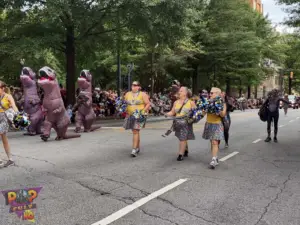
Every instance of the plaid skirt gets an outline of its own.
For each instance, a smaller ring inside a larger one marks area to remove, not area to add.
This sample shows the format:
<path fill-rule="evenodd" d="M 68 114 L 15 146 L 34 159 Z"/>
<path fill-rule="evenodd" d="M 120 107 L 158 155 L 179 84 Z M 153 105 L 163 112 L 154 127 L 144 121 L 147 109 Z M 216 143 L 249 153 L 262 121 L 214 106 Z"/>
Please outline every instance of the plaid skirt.
<path fill-rule="evenodd" d="M 9 130 L 9 124 L 6 116 L 4 112 L 0 112 L 0 134 L 6 134 Z"/>
<path fill-rule="evenodd" d="M 178 141 L 182 141 L 195 140 L 195 136 L 193 130 L 193 124 L 188 124 L 186 120 L 175 120 L 174 123 L 175 136 L 180 140 Z"/>
<path fill-rule="evenodd" d="M 206 122 L 204 129 L 203 135 L 202 137 L 207 140 L 224 140 L 224 127 L 222 123 L 216 124 L 208 123 Z"/>
<path fill-rule="evenodd" d="M 130 117 L 126 117 L 124 122 L 123 127 L 126 130 L 139 130 L 143 128 L 145 128 L 146 122 L 146 118 L 140 119 L 140 118 L 138 119 L 133 116 L 128 116 Z"/>

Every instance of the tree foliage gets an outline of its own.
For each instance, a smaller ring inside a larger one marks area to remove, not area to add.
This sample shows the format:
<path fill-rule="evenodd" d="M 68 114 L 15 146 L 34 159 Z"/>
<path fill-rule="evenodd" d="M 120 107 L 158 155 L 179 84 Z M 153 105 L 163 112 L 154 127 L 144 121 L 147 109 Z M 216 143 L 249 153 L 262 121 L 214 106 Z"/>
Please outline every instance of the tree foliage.
<path fill-rule="evenodd" d="M 265 78 L 268 72 L 262 65 L 265 58 L 271 59 L 280 64 L 285 63 L 286 55 L 279 50 L 281 45 L 279 35 L 273 31 L 268 19 L 255 12 L 244 1 L 228 0 L 191 0 L 187 1 L 177 0 L 166 0 L 162 1 L 152 0 L 62 0 L 45 1 L 41 0 L 17 0 L 13 1 L 5 0 L 1 6 L 0 10 L 0 71 L 3 79 L 12 84 L 18 80 L 20 68 L 20 59 L 25 58 L 25 64 L 37 70 L 44 65 L 48 65 L 56 70 L 62 83 L 66 83 L 70 102 L 74 98 L 75 84 L 77 75 L 81 69 L 90 69 L 94 76 L 94 85 L 104 88 L 116 88 L 117 52 L 121 54 L 121 66 L 122 76 L 127 74 L 127 63 L 135 63 L 134 78 L 140 80 L 145 87 L 158 91 L 168 86 L 172 79 L 178 79 L 183 83 L 190 86 L 197 77 L 207 78 L 207 85 L 218 85 L 226 88 L 241 86 L 257 85 Z"/>

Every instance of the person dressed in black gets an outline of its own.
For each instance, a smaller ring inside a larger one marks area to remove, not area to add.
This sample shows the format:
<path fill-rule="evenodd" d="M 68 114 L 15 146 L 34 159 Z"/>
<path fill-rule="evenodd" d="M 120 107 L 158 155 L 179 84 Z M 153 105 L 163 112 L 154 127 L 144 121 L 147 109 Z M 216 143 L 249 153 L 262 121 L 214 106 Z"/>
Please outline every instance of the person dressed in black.
<path fill-rule="evenodd" d="M 222 121 L 224 128 L 224 134 L 225 144 L 225 148 L 227 148 L 229 147 L 228 143 L 229 139 L 229 131 L 231 123 L 230 111 L 231 112 L 233 112 L 234 109 L 233 104 L 233 99 L 228 96 L 227 96 L 225 92 L 222 92 L 222 96 L 226 104 L 226 115 L 222 120 Z"/>
<path fill-rule="evenodd" d="M 265 142 L 269 142 L 272 140 L 271 137 L 271 126 L 272 120 L 274 123 L 274 142 L 278 142 L 277 138 L 278 128 L 279 113 L 280 101 L 281 101 L 288 104 L 288 102 L 284 99 L 279 96 L 279 91 L 276 89 L 274 89 L 268 93 L 268 95 L 267 99 L 265 103 L 267 107 L 267 115 L 268 113 L 267 122 L 267 128 L 268 136 L 265 141 Z"/>

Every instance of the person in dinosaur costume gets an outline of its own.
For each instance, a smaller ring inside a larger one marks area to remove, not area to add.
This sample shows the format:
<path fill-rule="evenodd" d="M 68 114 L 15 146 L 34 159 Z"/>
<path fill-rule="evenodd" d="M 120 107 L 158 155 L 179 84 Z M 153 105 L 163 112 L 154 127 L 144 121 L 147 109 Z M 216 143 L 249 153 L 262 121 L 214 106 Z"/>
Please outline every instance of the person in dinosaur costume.
<path fill-rule="evenodd" d="M 51 129 L 53 127 L 57 134 L 57 136 L 55 140 L 59 140 L 79 137 L 82 135 L 76 134 L 72 134 L 74 135 L 67 134 L 68 125 L 70 124 L 70 120 L 64 105 L 60 92 L 58 81 L 57 82 L 55 71 L 48 67 L 44 67 L 39 70 L 40 79 L 39 77 L 38 82 L 39 86 L 44 90 L 43 106 L 43 110 L 46 114 L 44 125 L 44 129 L 41 139 L 46 142 L 50 136 Z"/>
<path fill-rule="evenodd" d="M 25 113 L 27 113 L 29 117 L 30 122 L 30 126 L 28 127 L 27 131 L 28 132 L 23 135 L 28 135 L 32 136 L 40 134 L 42 134 L 42 130 L 41 130 L 44 118 L 43 111 L 42 113 L 41 101 L 37 91 L 36 75 L 32 70 L 32 69 L 28 67 L 24 67 L 22 70 L 20 77 L 21 82 L 23 86 L 23 91 L 24 95 L 23 106 Z"/>
<path fill-rule="evenodd" d="M 82 70 L 78 79 L 78 83 L 79 91 L 80 91 L 77 98 L 77 103 L 74 107 L 74 110 L 77 109 L 76 118 L 75 116 L 76 125 L 75 132 L 80 132 L 81 130 L 82 124 L 84 128 L 84 132 L 89 132 L 101 128 L 101 126 L 92 126 L 92 125 L 96 118 L 96 114 L 94 112 L 92 105 L 92 75 L 89 70 Z"/>

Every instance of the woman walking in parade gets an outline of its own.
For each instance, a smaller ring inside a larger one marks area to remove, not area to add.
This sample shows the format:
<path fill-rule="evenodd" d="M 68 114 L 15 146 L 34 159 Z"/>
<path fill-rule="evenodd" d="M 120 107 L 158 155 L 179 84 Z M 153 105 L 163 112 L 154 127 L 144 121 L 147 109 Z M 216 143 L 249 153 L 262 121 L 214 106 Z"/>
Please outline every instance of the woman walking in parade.
<path fill-rule="evenodd" d="M 14 161 L 13 161 L 7 136 L 7 133 L 9 129 L 9 124 L 8 119 L 5 113 L 5 111 L 11 108 L 16 112 L 18 112 L 15 102 L 12 96 L 11 95 L 6 93 L 7 86 L 4 82 L 0 81 L 0 134 L 2 141 L 8 160 L 4 166 L 4 167 L 8 167 L 14 165 Z M 0 165 L 3 164 L 3 163 L 0 158 Z"/>
<path fill-rule="evenodd" d="M 222 111 L 220 111 L 218 115 L 214 113 L 207 112 L 207 119 L 204 130 L 203 134 L 203 138 L 207 140 L 210 140 L 211 144 L 212 161 L 210 163 L 210 168 L 213 169 L 218 165 L 218 156 L 220 141 L 224 139 L 224 127 L 222 123 L 222 119 L 226 116 L 227 111 L 226 104 L 222 102 L 223 106 L 222 107 Z M 211 90 L 210 95 L 210 101 L 214 101 L 219 97 L 220 99 L 221 95 L 221 90 L 218 88 L 213 87 Z"/>
<path fill-rule="evenodd" d="M 279 96 L 279 91 L 276 89 L 274 89 L 268 93 L 268 97 L 264 104 L 267 108 L 267 130 L 268 136 L 265 141 L 265 142 L 269 142 L 272 140 L 271 137 L 271 126 L 272 120 L 274 123 L 274 142 L 278 142 L 277 136 L 278 130 L 279 113 L 280 101 L 281 101 L 286 104 L 289 104 L 289 102 Z"/>
<path fill-rule="evenodd" d="M 283 102 L 283 105 L 285 116 L 287 115 L 289 105 L 289 99 L 287 93 L 284 98 L 285 101 L 288 102 L 288 103 Z"/>
<path fill-rule="evenodd" d="M 132 151 L 131 153 L 132 157 L 136 157 L 140 151 L 140 129 L 144 128 L 145 127 L 146 119 L 145 115 L 146 116 L 150 107 L 150 102 L 149 97 L 146 93 L 142 92 L 141 91 L 141 87 L 139 82 L 135 81 L 132 84 L 132 91 L 127 93 L 125 96 L 125 101 L 127 105 L 126 111 L 127 115 L 125 119 L 124 126 L 125 130 L 132 130 L 133 134 L 133 144 Z"/>
<path fill-rule="evenodd" d="M 192 96 L 189 96 L 189 91 L 187 87 L 181 87 L 179 91 L 179 98 L 174 104 L 172 109 L 168 114 L 167 112 L 166 116 L 175 116 L 174 125 L 175 135 L 179 140 L 179 151 L 177 159 L 177 161 L 182 161 L 184 156 L 187 157 L 188 155 L 188 150 L 186 149 L 188 140 L 194 140 L 195 138 L 193 130 L 193 126 L 187 122 L 187 118 L 192 110 L 192 109 L 196 108 L 196 106 L 194 102 L 189 99 Z"/>
<path fill-rule="evenodd" d="M 224 99 L 226 106 L 226 115 L 222 120 L 222 121 L 224 128 L 224 134 L 225 144 L 225 148 L 228 148 L 229 146 L 228 142 L 229 140 L 229 131 L 231 124 L 231 120 L 230 113 L 233 109 L 233 103 L 232 99 L 231 99 L 227 96 L 225 92 L 222 92 L 222 98 Z"/>

